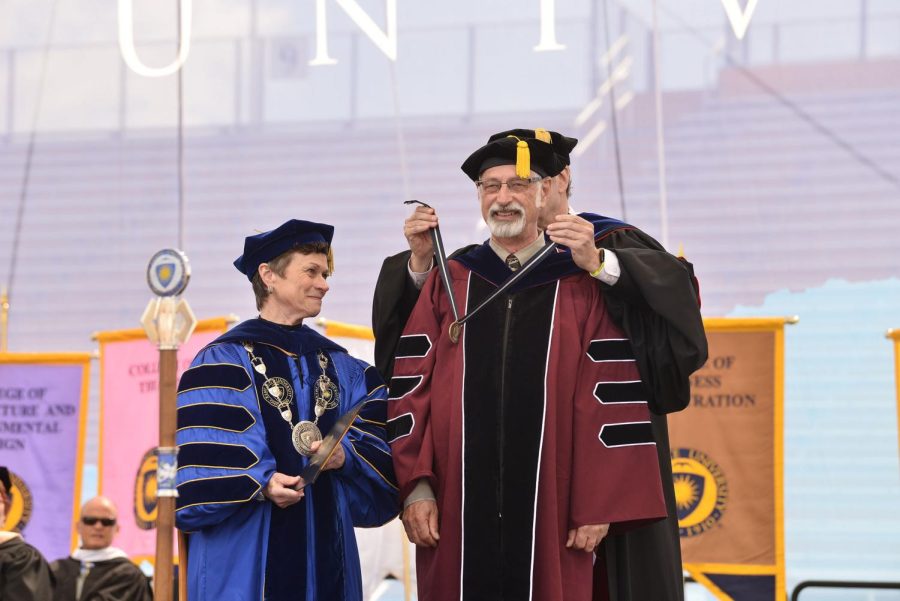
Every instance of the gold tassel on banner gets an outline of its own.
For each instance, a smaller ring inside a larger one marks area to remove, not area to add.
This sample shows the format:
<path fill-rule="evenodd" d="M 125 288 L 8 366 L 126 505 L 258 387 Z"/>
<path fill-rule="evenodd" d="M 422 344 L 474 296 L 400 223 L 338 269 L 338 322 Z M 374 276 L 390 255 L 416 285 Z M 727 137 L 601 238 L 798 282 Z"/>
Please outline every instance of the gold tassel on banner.
<path fill-rule="evenodd" d="M 9 296 L 5 287 L 0 294 L 0 352 L 6 352 L 8 349 L 8 335 L 9 313 Z"/>
<path fill-rule="evenodd" d="M 898 423 L 900 423 L 900 329 L 896 329 L 892 328 L 887 331 L 886 338 L 893 340 L 894 352 L 895 376 L 897 411 Z M 898 445 L 900 445 L 900 436 L 898 436 Z M 898 434 L 900 434 L 900 429 L 898 429 Z"/>

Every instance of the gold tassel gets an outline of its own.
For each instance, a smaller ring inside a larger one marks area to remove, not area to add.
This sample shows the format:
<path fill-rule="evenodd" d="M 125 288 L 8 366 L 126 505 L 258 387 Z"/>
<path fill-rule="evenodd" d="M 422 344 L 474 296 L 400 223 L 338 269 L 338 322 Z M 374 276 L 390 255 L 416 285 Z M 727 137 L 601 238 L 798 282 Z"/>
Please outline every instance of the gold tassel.
<path fill-rule="evenodd" d="M 545 143 L 552 144 L 552 138 L 548 130 L 544 129 L 537 128 L 534 130 L 535 134 L 535 138 Z"/>
<path fill-rule="evenodd" d="M 327 265 L 330 276 L 334 274 L 334 257 L 332 248 L 330 244 L 327 253 Z"/>
<path fill-rule="evenodd" d="M 521 178 L 525 179 L 529 178 L 531 173 L 530 160 L 530 150 L 527 142 L 520 140 L 517 142 L 516 165 L 516 175 Z"/>

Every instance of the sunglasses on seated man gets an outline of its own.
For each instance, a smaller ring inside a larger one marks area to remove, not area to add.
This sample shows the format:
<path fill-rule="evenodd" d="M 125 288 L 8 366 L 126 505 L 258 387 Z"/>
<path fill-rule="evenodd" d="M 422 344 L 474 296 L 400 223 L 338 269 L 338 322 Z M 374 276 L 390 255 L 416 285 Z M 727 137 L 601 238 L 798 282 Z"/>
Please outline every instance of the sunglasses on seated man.
<path fill-rule="evenodd" d="M 116 524 L 116 518 L 105 518 L 90 516 L 84 516 L 80 519 L 82 523 L 88 526 L 93 526 L 99 522 L 105 527 L 110 527 Z"/>

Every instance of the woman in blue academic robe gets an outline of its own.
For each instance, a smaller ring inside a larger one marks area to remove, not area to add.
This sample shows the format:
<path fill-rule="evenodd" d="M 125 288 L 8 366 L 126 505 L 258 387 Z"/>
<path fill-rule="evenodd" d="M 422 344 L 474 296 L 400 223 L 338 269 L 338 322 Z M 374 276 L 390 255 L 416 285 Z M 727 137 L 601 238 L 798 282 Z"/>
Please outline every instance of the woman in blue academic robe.
<path fill-rule="evenodd" d="M 260 317 L 242 323 L 201 350 L 179 382 L 177 440 L 179 448 L 177 527 L 189 533 L 188 593 L 190 601 L 313 600 L 355 601 L 362 599 L 359 559 L 353 528 L 383 525 L 397 514 L 396 485 L 389 448 L 385 441 L 386 390 L 377 370 L 348 355 L 345 350 L 302 323 L 320 312 L 332 266 L 330 245 L 333 227 L 293 219 L 274 230 L 246 238 L 244 253 L 234 264 L 252 282 Z M 299 475 L 339 417 L 360 404 L 360 413 L 314 483 L 306 483 Z"/>

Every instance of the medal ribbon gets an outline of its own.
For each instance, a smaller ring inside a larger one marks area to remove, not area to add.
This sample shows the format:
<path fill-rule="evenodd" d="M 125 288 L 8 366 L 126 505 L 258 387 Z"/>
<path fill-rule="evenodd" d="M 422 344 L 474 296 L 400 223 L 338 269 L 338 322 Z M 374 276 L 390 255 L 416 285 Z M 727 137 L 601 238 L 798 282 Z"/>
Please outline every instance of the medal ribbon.
<path fill-rule="evenodd" d="M 556 249 L 556 243 L 552 242 L 546 244 L 527 262 L 498 288 L 471 311 L 462 318 L 455 322 L 461 326 L 467 321 L 495 299 L 525 277 L 528 273 L 534 269 Z"/>
<path fill-rule="evenodd" d="M 451 340 L 453 336 L 452 332 L 456 328 L 458 340 L 458 330 L 470 319 L 499 296 L 505 292 L 522 279 L 535 268 L 555 250 L 557 243 L 551 242 L 546 244 L 527 262 L 498 288 L 471 311 L 470 311 L 460 319 L 450 283 L 449 273 L 446 255 L 438 226 L 430 230 L 441 277 L 449 299 L 455 322 L 451 326 Z M 432 208 L 426 203 L 416 200 L 404 201 L 404 204 L 418 204 L 428 208 Z"/>
<path fill-rule="evenodd" d="M 430 230 L 433 245 L 441 278 L 448 296 L 455 323 L 459 321 L 459 314 L 452 290 L 447 262 L 446 251 L 445 251 L 439 226 L 436 226 Z M 418 204 L 427 208 L 432 208 L 431 206 L 421 201 L 415 200 L 410 200 L 403 203 L 407 205 L 412 204 Z"/>

